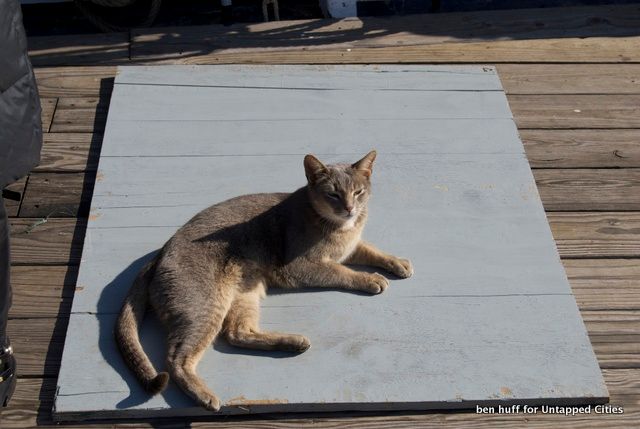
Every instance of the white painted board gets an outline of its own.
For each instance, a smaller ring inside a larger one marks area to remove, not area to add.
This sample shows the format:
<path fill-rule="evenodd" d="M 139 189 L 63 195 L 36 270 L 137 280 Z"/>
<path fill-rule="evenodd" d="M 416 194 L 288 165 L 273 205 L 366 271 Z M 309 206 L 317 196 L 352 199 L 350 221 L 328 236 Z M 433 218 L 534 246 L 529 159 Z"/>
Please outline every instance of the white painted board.
<path fill-rule="evenodd" d="M 373 176 L 374 191 L 364 237 L 387 251 L 412 259 L 416 273 L 410 280 L 393 280 L 386 293 L 374 297 L 337 291 L 314 290 L 270 294 L 264 302 L 262 327 L 304 334 L 312 340 L 312 349 L 299 356 L 252 352 L 231 347 L 221 339 L 205 355 L 198 371 L 223 400 L 222 414 L 301 411 L 390 410 L 472 408 L 477 404 L 556 404 L 601 403 L 609 397 L 565 275 L 510 111 L 494 68 L 474 66 L 206 66 L 120 67 L 112 97 L 54 408 L 58 419 L 188 416 L 205 414 L 173 385 L 163 394 L 152 398 L 144 394 L 117 354 L 112 337 L 113 321 L 136 271 L 189 217 L 213 203 L 245 193 L 292 191 L 304 183 L 302 156 L 313 152 L 326 161 L 352 162 L 374 147 L 379 153 Z M 150 317 L 142 332 L 144 346 L 159 369 L 164 366 L 163 335 Z"/>

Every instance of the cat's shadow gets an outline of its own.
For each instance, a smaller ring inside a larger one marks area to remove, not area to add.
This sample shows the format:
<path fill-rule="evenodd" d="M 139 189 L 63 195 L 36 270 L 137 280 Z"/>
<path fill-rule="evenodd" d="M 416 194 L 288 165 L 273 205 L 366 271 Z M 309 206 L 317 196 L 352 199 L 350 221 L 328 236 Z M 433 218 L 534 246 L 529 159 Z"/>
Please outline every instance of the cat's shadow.
<path fill-rule="evenodd" d="M 138 406 L 150 401 L 151 397 L 142 387 L 124 361 L 115 343 L 114 330 L 117 314 L 134 279 L 143 266 L 156 255 L 158 251 L 153 251 L 137 259 L 121 272 L 105 287 L 100 295 L 97 306 L 99 329 L 99 349 L 104 359 L 125 382 L 130 394 L 115 405 L 119 410 Z M 142 346 L 155 368 L 159 371 L 165 370 L 166 346 L 164 331 L 151 311 L 147 313 L 140 335 Z M 212 346 L 217 352 L 234 355 L 243 355 L 258 356 L 274 359 L 282 359 L 294 357 L 298 354 L 288 352 L 255 350 L 232 346 L 222 338 L 218 338 Z M 169 388 L 160 394 L 170 407 L 195 407 L 193 401 L 171 382 Z M 319 288 L 287 289 L 273 288 L 268 291 L 268 295 L 279 295 L 293 293 L 306 293 L 332 290 L 366 296 L 370 294 L 357 291 L 348 291 L 336 288 Z M 370 267 L 352 266 L 355 270 L 371 272 L 381 272 Z"/>

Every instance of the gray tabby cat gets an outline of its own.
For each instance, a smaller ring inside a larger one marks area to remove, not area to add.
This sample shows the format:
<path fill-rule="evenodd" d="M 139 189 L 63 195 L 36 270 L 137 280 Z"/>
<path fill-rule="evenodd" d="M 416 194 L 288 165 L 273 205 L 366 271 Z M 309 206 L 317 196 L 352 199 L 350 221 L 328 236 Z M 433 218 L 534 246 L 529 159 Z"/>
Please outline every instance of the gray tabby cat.
<path fill-rule="evenodd" d="M 259 304 L 268 287 L 298 288 L 303 287 L 326 287 L 358 290 L 378 295 L 390 284 L 381 274 L 355 271 L 342 264 L 359 264 L 380 267 L 402 278 L 411 276 L 413 271 L 410 261 L 384 253 L 360 239 L 367 216 L 367 203 L 371 190 L 370 177 L 377 152 L 373 151 L 354 164 L 325 165 L 310 154 L 303 159 L 308 184 L 292 193 L 255 194 L 236 197 L 203 210 L 176 232 L 155 258 L 142 269 L 129 292 L 117 321 L 115 337 L 124 359 L 148 392 L 154 394 L 164 390 L 170 375 L 165 372 L 157 373 L 141 347 L 138 331 L 148 305 L 153 309 L 168 333 L 167 367 L 174 381 L 201 406 L 214 411 L 220 410 L 220 401 L 196 373 L 196 367 L 203 354 L 219 333 L 235 346 L 266 350 L 281 350 L 300 353 L 310 348 L 310 341 L 302 335 L 263 331 L 259 327 Z"/>

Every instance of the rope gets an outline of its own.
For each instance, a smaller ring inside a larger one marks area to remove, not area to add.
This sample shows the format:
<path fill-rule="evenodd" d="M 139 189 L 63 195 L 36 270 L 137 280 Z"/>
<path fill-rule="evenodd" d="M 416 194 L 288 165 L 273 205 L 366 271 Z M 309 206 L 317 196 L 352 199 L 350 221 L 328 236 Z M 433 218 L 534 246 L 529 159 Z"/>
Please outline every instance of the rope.
<path fill-rule="evenodd" d="M 102 15 L 100 9 L 105 8 L 123 8 L 137 4 L 140 0 L 74 0 L 74 2 L 83 15 L 95 26 L 103 32 L 117 32 L 126 31 L 136 27 L 147 27 L 153 24 L 159 12 L 161 4 L 161 0 L 150 0 L 148 9 L 146 11 L 143 20 L 132 25 L 126 25 L 106 19 Z M 123 10 L 121 15 L 126 16 L 128 11 Z M 97 8 L 88 3 L 99 5 Z"/>

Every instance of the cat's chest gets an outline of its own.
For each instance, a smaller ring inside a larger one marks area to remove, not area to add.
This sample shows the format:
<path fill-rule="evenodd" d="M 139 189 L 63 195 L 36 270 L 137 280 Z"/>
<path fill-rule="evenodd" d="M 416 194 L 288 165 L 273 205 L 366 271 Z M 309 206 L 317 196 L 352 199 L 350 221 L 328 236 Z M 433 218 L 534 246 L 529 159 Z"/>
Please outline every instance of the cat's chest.
<path fill-rule="evenodd" d="M 354 228 L 351 230 L 341 232 L 332 236 L 324 244 L 324 249 L 322 249 L 323 259 L 329 259 L 338 262 L 344 262 L 353 252 L 356 248 L 359 241 L 360 241 L 362 229 L 360 228 Z"/>

